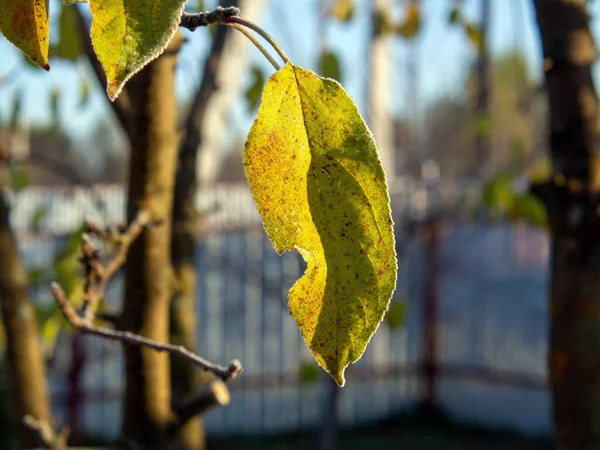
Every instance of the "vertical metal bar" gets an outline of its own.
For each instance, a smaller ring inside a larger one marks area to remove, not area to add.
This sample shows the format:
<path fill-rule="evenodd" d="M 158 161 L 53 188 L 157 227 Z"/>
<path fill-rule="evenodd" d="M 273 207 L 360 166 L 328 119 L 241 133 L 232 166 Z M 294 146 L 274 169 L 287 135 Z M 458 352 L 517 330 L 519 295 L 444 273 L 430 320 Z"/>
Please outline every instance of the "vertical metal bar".
<path fill-rule="evenodd" d="M 265 367 L 265 357 L 266 329 L 267 325 L 266 314 L 266 294 L 265 290 L 266 284 L 266 256 L 265 247 L 270 244 L 265 233 L 262 233 L 261 254 L 260 265 L 261 269 L 260 294 L 260 314 L 261 320 L 260 335 L 260 363 L 261 377 L 264 381 Z M 265 388 L 262 382 L 261 384 L 259 406 L 260 404 L 261 429 L 262 433 L 266 430 L 265 397 Z"/>
<path fill-rule="evenodd" d="M 220 335 L 222 344 L 221 349 L 221 356 L 220 361 L 224 362 L 229 360 L 228 351 L 229 346 L 227 328 L 228 330 L 228 311 L 229 307 L 228 288 L 229 284 L 228 280 L 232 278 L 228 270 L 231 270 L 230 255 L 230 250 L 232 237 L 230 233 L 226 231 L 221 231 L 220 235 L 221 245 L 220 244 L 221 253 L 220 266 L 221 298 L 217 300 L 221 303 L 221 331 Z M 232 408 L 224 408 L 222 413 L 225 432 L 228 432 L 229 416 L 229 412 Z"/>
<path fill-rule="evenodd" d="M 438 353 L 437 346 L 437 339 L 438 295 L 438 243 L 439 224 L 436 219 L 431 219 L 426 226 L 425 234 L 425 263 L 426 271 L 424 279 L 425 283 L 425 296 L 423 316 L 424 323 L 423 328 L 424 351 L 422 369 L 422 377 L 423 383 L 422 388 L 421 399 L 424 406 L 431 408 L 435 406 L 437 385 L 436 387 L 438 369 L 437 364 Z"/>

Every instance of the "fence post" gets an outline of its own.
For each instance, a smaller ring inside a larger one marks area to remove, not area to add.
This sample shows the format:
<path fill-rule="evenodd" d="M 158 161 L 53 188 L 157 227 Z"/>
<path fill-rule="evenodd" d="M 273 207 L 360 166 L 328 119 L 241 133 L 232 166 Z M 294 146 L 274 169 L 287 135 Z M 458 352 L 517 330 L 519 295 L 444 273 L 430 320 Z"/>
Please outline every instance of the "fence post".
<path fill-rule="evenodd" d="M 426 221 L 423 232 L 424 250 L 424 274 L 423 279 L 424 283 L 423 320 L 422 332 L 423 352 L 421 366 L 421 402 L 423 407 L 427 409 L 435 408 L 436 402 L 436 385 L 438 372 L 437 357 L 437 335 L 439 267 L 438 255 L 439 241 L 439 221 L 435 218 L 431 218 Z"/>
<path fill-rule="evenodd" d="M 67 415 L 67 422 L 70 429 L 70 434 L 72 438 L 76 440 L 80 433 L 81 429 L 82 403 L 83 397 L 82 380 L 83 370 L 85 362 L 85 352 L 83 338 L 82 334 L 76 333 L 71 340 L 71 360 L 68 372 Z"/>

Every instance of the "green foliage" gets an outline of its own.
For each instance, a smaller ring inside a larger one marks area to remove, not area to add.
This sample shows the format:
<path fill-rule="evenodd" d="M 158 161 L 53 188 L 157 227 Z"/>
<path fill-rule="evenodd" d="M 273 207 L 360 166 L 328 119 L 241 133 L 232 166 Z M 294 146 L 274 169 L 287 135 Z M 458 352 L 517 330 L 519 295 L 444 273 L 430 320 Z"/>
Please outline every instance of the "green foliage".
<path fill-rule="evenodd" d="M 30 183 L 30 178 L 28 172 L 24 169 L 16 167 L 12 167 L 10 170 L 11 178 L 11 182 L 12 188 L 15 192 L 19 192 L 26 188 Z"/>
<path fill-rule="evenodd" d="M 473 131 L 474 135 L 479 136 L 485 136 L 490 135 L 493 129 L 493 118 L 491 114 L 479 114 L 474 118 L 473 125 Z"/>
<path fill-rule="evenodd" d="M 58 129 L 60 124 L 59 102 L 61 95 L 61 90 L 57 88 L 54 88 L 51 93 L 50 100 L 50 107 L 53 126 L 54 128 Z"/>
<path fill-rule="evenodd" d="M 417 36 L 421 28 L 421 14 L 419 6 L 413 3 L 408 3 L 407 9 L 404 21 L 396 27 L 396 31 L 398 34 L 406 39 L 412 39 Z"/>
<path fill-rule="evenodd" d="M 56 57 L 71 61 L 75 61 L 83 51 L 83 45 L 77 27 L 77 21 L 75 8 L 70 7 L 62 7 L 59 22 L 59 36 L 58 43 L 50 49 L 50 55 Z"/>
<path fill-rule="evenodd" d="M 512 221 L 525 221 L 533 225 L 542 227 L 547 225 L 547 213 L 545 208 L 541 201 L 536 197 L 530 194 L 523 194 L 515 192 L 514 185 L 514 176 L 509 173 L 502 173 L 494 177 L 484 188 L 481 207 L 487 211 L 493 220 L 497 220 L 507 218 Z"/>
<path fill-rule="evenodd" d="M 277 251 L 297 250 L 308 263 L 304 276 L 290 289 L 289 306 L 307 344 L 319 364 L 331 374 L 338 384 L 344 385 L 344 368 L 359 358 L 383 317 L 395 287 L 397 267 L 389 199 L 385 177 L 372 136 L 349 96 L 336 81 L 319 77 L 310 71 L 288 64 L 269 79 L 265 87 L 258 116 L 249 134 L 244 156 L 245 170 L 251 190 L 264 223 L 265 229 Z"/>
<path fill-rule="evenodd" d="M 90 82 L 88 78 L 87 77 L 83 77 L 80 82 L 80 98 L 78 106 L 82 108 L 87 104 L 90 97 Z"/>
<path fill-rule="evenodd" d="M 34 233 L 39 233 L 41 230 L 42 224 L 47 217 L 48 211 L 45 207 L 40 206 L 35 209 L 33 214 L 30 220 L 30 227 Z"/>
<path fill-rule="evenodd" d="M 331 15 L 341 22 L 345 23 L 350 21 L 354 17 L 355 9 L 355 5 L 353 0 L 336 0 L 332 6 L 330 10 Z"/>
<path fill-rule="evenodd" d="M 21 92 L 16 92 L 11 108 L 10 118 L 9 122 L 11 130 L 15 130 L 17 127 L 22 107 L 22 98 L 23 96 Z"/>
<path fill-rule="evenodd" d="M 252 81 L 250 85 L 246 91 L 246 97 L 248 104 L 250 110 L 254 110 L 259 104 L 263 86 L 265 82 L 265 78 L 263 73 L 261 69 L 257 66 L 253 66 L 251 70 Z"/>
<path fill-rule="evenodd" d="M 50 67 L 48 61 L 49 43 L 48 2 L 41 0 L 0 0 L 0 31 L 6 38 L 23 52 L 32 62 L 48 71 Z"/>
<path fill-rule="evenodd" d="M 407 305 L 406 301 L 400 301 L 396 300 L 391 304 L 385 317 L 389 329 L 394 330 L 398 329 L 404 322 L 406 317 L 407 311 Z"/>
<path fill-rule="evenodd" d="M 338 57 L 333 52 L 326 50 L 320 55 L 319 62 L 319 71 L 322 76 L 329 78 L 334 79 L 339 82 L 341 81 L 341 69 Z"/>
<path fill-rule="evenodd" d="M 111 100 L 116 99 L 125 84 L 131 77 L 163 52 L 178 28 L 181 15 L 185 4 L 185 0 L 89 0 L 92 18 L 91 36 L 95 51 L 102 65 L 107 76 L 107 93 Z"/>
<path fill-rule="evenodd" d="M 448 21 L 450 24 L 454 24 L 458 23 L 462 21 L 462 18 L 461 13 L 459 8 L 453 7 L 450 11 L 449 15 L 448 16 Z"/>
<path fill-rule="evenodd" d="M 299 371 L 299 376 L 301 383 L 307 384 L 314 383 L 318 381 L 320 377 L 320 373 L 319 368 L 313 361 L 305 361 L 300 364 Z"/>

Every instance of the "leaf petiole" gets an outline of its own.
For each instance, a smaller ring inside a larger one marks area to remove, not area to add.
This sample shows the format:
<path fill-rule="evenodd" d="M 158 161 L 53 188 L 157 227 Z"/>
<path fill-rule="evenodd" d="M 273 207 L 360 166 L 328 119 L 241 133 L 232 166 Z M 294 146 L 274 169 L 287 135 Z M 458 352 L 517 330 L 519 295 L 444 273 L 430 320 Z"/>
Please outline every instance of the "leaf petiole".
<path fill-rule="evenodd" d="M 280 66 L 264 47 L 263 45 L 259 43 L 257 39 L 247 30 L 243 27 L 237 24 L 230 24 L 230 26 L 236 29 L 246 36 L 261 52 L 269 61 L 275 69 L 276 71 L 280 70 Z"/>
<path fill-rule="evenodd" d="M 257 25 L 247 20 L 243 19 L 235 15 L 231 16 L 225 17 L 222 23 L 226 25 L 232 26 L 236 25 L 245 27 L 250 29 L 256 32 L 270 44 L 278 54 L 281 58 L 285 64 L 291 64 L 291 60 L 289 58 L 283 50 L 277 43 L 267 32 Z M 239 31 L 239 27 L 234 27 L 237 28 Z M 254 40 L 253 43 L 257 44 Z"/>

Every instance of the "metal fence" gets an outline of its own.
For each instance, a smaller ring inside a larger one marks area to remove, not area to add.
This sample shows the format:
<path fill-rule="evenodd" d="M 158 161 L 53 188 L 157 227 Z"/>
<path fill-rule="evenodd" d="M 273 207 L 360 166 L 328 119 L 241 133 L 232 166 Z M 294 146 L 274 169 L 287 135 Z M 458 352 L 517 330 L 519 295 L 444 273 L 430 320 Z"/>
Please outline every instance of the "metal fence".
<path fill-rule="evenodd" d="M 404 326 L 393 330 L 383 324 L 372 339 L 363 358 L 347 371 L 347 384 L 340 393 L 339 415 L 342 424 L 351 425 L 373 421 L 410 408 L 423 400 L 425 380 L 434 401 L 456 417 L 492 426 L 515 427 L 528 432 L 550 431 L 549 401 L 545 390 L 546 312 L 547 240 L 543 232 L 526 226 L 453 224 L 441 229 L 435 240 L 402 240 L 398 286 L 393 302 L 406 302 L 409 310 Z M 323 410 L 323 379 L 308 383 L 299 375 L 301 366 L 312 359 L 286 306 L 287 290 L 306 267 L 297 253 L 276 254 L 262 230 L 250 197 L 243 189 L 224 188 L 221 192 L 199 193 L 199 204 L 209 208 L 215 199 L 221 199 L 220 219 L 210 219 L 203 236 L 197 243 L 199 286 L 197 302 L 199 352 L 210 360 L 225 363 L 236 357 L 244 363 L 245 373 L 230 385 L 232 400 L 230 406 L 208 414 L 205 419 L 209 434 L 237 434 L 288 431 L 317 426 Z M 122 359 L 120 346 L 90 337 L 79 337 L 75 345 L 66 333 L 59 338 L 58 351 L 50 376 L 55 413 L 80 430 L 109 437 L 117 436 L 121 417 Z M 78 205 L 89 206 L 89 198 L 67 207 L 56 204 L 45 226 L 46 232 L 31 235 L 26 217 L 37 209 L 18 199 L 12 220 L 19 232 L 22 251 L 28 265 L 44 265 L 65 239 L 56 236 L 79 224 L 83 216 L 99 213 L 76 209 Z M 104 219 L 120 220 L 123 208 L 122 192 L 104 197 Z M 28 195 L 40 204 L 53 204 L 57 199 L 46 192 Z M 121 282 L 117 279 L 109 294 L 117 308 Z M 72 377 L 75 365 L 80 376 Z"/>

